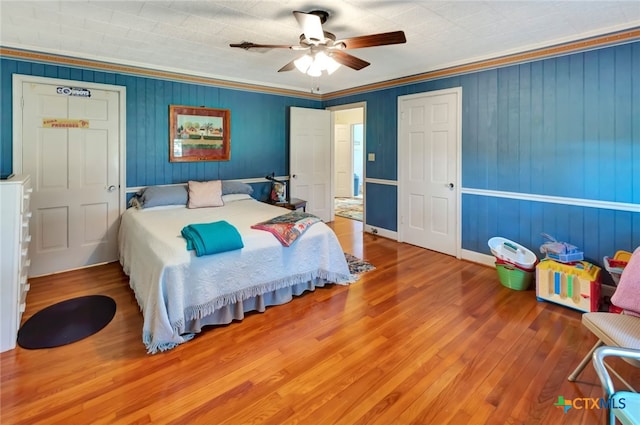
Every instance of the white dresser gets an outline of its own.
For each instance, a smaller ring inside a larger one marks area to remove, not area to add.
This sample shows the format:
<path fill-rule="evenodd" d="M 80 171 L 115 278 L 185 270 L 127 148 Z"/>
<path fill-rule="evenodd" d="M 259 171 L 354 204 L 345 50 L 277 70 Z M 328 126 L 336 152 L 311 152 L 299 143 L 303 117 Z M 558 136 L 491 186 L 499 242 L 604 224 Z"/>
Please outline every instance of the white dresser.
<path fill-rule="evenodd" d="M 28 246 L 31 238 L 29 230 L 29 222 L 31 217 L 30 206 L 30 199 L 32 191 L 31 181 L 29 175 L 18 175 L 5 180 L 0 180 L 0 352 L 15 348 L 16 344 L 17 333 L 26 304 L 26 297 L 29 286 L 27 279 L 29 263 Z"/>

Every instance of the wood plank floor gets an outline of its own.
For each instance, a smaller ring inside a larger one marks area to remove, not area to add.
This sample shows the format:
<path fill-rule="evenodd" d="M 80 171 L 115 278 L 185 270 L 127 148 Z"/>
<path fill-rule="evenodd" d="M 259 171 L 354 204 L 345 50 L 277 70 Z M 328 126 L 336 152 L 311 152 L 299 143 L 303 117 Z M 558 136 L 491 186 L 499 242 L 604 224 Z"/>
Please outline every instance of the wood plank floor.
<path fill-rule="evenodd" d="M 147 355 L 141 340 L 142 318 L 126 277 L 117 263 L 34 279 L 23 321 L 51 303 L 86 294 L 105 294 L 117 300 L 117 312 L 112 322 L 100 332 L 74 344 L 47 350 L 16 349 L 1 354 L 1 424 L 301 424 L 554 424 L 604 424 L 604 413 L 596 409 L 571 409 L 566 413 L 554 405 L 559 396 L 570 399 L 603 395 L 591 365 L 574 384 L 565 379 L 596 340 L 580 323 L 580 313 L 557 305 L 537 302 L 533 291 L 514 291 L 500 286 L 494 269 L 361 232 L 362 223 L 339 218 L 332 224 L 345 250 L 377 266 L 349 287 L 336 285 L 307 293 L 285 305 L 269 308 L 265 313 L 249 315 L 244 321 L 207 329 L 191 341 L 163 354 Z M 618 368 L 638 381 L 638 371 L 622 363 Z"/>

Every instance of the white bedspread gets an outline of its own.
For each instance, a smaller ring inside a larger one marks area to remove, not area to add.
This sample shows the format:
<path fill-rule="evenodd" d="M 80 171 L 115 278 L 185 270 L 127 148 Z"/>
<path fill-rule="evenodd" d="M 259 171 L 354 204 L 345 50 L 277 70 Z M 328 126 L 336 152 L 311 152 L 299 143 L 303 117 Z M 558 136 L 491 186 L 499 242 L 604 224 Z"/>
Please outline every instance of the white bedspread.
<path fill-rule="evenodd" d="M 130 208 L 123 214 L 119 234 L 119 255 L 124 271 L 130 278 L 130 285 L 142 310 L 144 319 L 143 340 L 149 353 L 170 349 L 194 337 L 185 330 L 185 323 L 208 315 L 218 308 L 271 291 L 308 281 L 331 282 L 342 284 L 353 282 L 342 248 L 333 231 L 322 222 L 314 224 L 290 247 L 284 247 L 271 233 L 249 228 L 253 224 L 287 213 L 286 209 L 269 205 L 253 199 L 245 199 L 226 203 L 224 207 L 192 209 L 181 206 L 156 207 L 142 210 Z M 223 219 L 234 225 L 242 236 L 245 248 L 218 254 L 196 257 L 194 251 L 186 251 L 186 240 L 181 236 L 180 229 L 189 224 L 213 222 Z"/>

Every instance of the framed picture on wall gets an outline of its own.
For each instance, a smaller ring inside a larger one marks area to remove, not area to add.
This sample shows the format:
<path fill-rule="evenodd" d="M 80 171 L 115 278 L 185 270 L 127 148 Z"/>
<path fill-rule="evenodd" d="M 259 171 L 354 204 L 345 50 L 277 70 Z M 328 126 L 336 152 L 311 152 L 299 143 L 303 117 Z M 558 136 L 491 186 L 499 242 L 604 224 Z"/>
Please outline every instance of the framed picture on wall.
<path fill-rule="evenodd" d="M 169 110 L 170 135 L 169 146 L 169 154 L 170 162 L 224 161 L 228 161 L 230 157 L 230 110 L 222 109 L 170 105 Z"/>

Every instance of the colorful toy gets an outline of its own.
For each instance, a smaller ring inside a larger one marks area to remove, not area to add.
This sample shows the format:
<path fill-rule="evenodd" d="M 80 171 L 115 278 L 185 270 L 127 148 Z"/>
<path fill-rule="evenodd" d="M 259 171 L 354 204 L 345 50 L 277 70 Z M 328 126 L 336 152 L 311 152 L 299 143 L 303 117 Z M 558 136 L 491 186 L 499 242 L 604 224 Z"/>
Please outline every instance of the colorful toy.
<path fill-rule="evenodd" d="M 585 261 L 581 261 L 574 264 L 565 264 L 547 259 L 540 262 L 536 267 L 536 293 L 538 301 L 548 301 L 562 305 L 585 312 L 591 312 L 598 311 L 601 292 L 600 274 L 601 268 Z"/>
<path fill-rule="evenodd" d="M 578 250 L 576 246 L 563 242 L 558 241 L 553 237 L 543 232 L 542 235 L 547 241 L 540 248 L 540 252 L 546 255 L 546 257 L 564 263 L 575 262 L 583 260 L 583 252 Z"/>
<path fill-rule="evenodd" d="M 629 261 L 631 257 L 632 253 L 625 251 L 619 250 L 621 251 L 617 251 L 613 258 L 607 257 L 607 256 L 603 258 L 603 263 L 606 269 L 611 276 L 616 286 L 618 285 L 621 275 L 624 269 Z"/>

